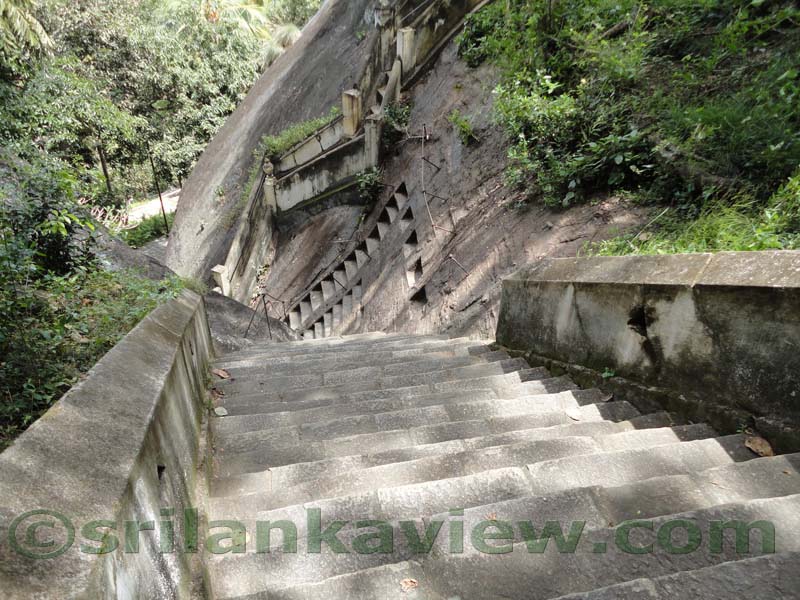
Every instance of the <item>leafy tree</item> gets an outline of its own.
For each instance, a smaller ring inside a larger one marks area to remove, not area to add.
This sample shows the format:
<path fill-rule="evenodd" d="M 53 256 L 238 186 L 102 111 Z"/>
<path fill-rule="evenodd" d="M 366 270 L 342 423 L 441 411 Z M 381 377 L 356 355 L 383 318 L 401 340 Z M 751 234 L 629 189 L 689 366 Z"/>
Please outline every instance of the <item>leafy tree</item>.
<path fill-rule="evenodd" d="M 25 51 L 36 51 L 48 48 L 51 43 L 50 37 L 33 13 L 34 4 L 32 0 L 0 0 L 0 51 L 7 56 L 16 54 Z"/>

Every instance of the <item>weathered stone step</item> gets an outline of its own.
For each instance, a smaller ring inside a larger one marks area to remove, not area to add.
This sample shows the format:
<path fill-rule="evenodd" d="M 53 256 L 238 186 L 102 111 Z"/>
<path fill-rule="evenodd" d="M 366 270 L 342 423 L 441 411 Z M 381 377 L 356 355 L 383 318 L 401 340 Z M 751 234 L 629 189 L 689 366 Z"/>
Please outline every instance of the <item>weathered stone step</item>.
<path fill-rule="evenodd" d="M 430 386 L 425 385 L 391 390 L 372 390 L 349 394 L 336 394 L 315 399 L 298 401 L 264 402 L 251 399 L 245 402 L 236 402 L 237 398 L 222 398 L 219 404 L 226 407 L 231 417 L 241 414 L 253 415 L 253 419 L 261 419 L 267 428 L 273 422 L 263 415 L 281 413 L 303 413 L 310 417 L 315 414 L 319 418 L 328 414 L 327 410 L 333 410 L 336 416 L 349 416 L 349 410 L 356 410 L 360 407 L 364 408 L 363 413 L 381 412 L 380 407 L 403 406 L 422 406 L 445 403 L 451 399 L 472 400 L 484 400 L 496 398 L 497 394 L 494 390 L 488 389 L 448 392 L 431 392 Z M 223 427 L 226 422 L 230 424 L 231 418 L 213 421 Z M 394 410 L 387 407 L 385 411 Z M 309 412 L 316 409 L 320 412 Z M 394 403 L 409 403 L 403 405 Z"/>
<path fill-rule="evenodd" d="M 516 467 L 496 468 L 472 475 L 411 484 L 388 486 L 377 491 L 383 506 L 392 505 L 395 514 L 409 514 L 404 506 L 418 510 L 423 506 L 441 505 L 444 500 L 452 506 L 466 507 L 486 504 L 490 497 L 495 502 L 527 495 L 543 496 L 555 494 L 570 489 L 600 485 L 616 486 L 629 484 L 650 477 L 685 474 L 752 459 L 756 456 L 741 445 L 741 436 L 730 436 L 723 438 L 690 441 L 652 448 L 636 449 L 596 454 L 586 454 L 530 464 L 524 468 Z M 237 515 L 247 519 L 257 512 L 313 500 L 319 499 L 319 488 L 310 492 L 303 490 L 291 499 L 286 495 L 278 497 L 268 494 L 247 495 L 235 500 L 217 499 L 210 502 L 214 515 Z M 556 465 L 564 465 L 571 461 L 577 469 L 591 462 L 593 470 L 587 477 L 573 471 L 562 471 L 564 481 L 538 480 L 536 473 Z M 620 462 L 631 464 L 635 459 L 651 465 L 650 470 L 634 470 L 612 478 L 604 478 L 604 469 L 611 470 Z M 494 479 L 513 481 L 514 494 L 499 497 L 487 491 L 482 482 Z M 525 480 L 523 488 L 515 488 L 520 476 Z M 341 495 L 342 498 L 356 494 L 352 490 Z M 473 494 L 482 489 L 483 496 Z"/>
<path fill-rule="evenodd" d="M 527 465 L 532 478 L 532 486 L 535 494 L 551 493 L 572 488 L 585 487 L 602 483 L 606 485 L 623 485 L 639 479 L 698 471 L 729 463 L 750 460 L 756 456 L 745 445 L 745 437 L 740 434 L 656 448 L 624 450 L 602 454 L 579 456 Z"/>
<path fill-rule="evenodd" d="M 676 553 L 669 548 L 687 547 L 686 535 L 678 531 L 671 546 L 657 542 L 654 533 L 639 530 L 628 538 L 632 546 L 641 547 L 653 542 L 652 553 L 633 555 L 615 543 L 617 531 L 614 527 L 586 532 L 575 553 L 559 553 L 554 545 L 549 545 L 546 553 L 537 556 L 527 553 L 524 545 L 518 545 L 514 552 L 501 557 L 504 577 L 500 580 L 488 576 L 500 566 L 493 560 L 499 557 L 473 552 L 468 545 L 464 555 L 426 556 L 421 560 L 426 579 L 434 589 L 464 598 L 488 598 L 528 597 L 548 599 L 569 593 L 587 591 L 636 579 L 646 574 L 653 578 L 716 565 L 746 557 L 762 554 L 762 546 L 755 540 L 750 555 L 737 553 L 734 542 L 729 538 L 718 553 L 710 550 L 712 523 L 736 521 L 751 523 L 758 520 L 771 522 L 775 529 L 775 549 L 779 552 L 795 552 L 800 550 L 800 539 L 796 534 L 800 525 L 800 495 L 751 500 L 677 514 L 661 516 L 652 520 L 653 531 L 657 531 L 670 522 L 691 522 L 694 530 L 700 532 L 699 548 L 692 552 Z M 604 553 L 597 552 L 597 544 L 606 544 Z M 550 568 L 555 569 L 560 575 L 554 578 Z"/>
<path fill-rule="evenodd" d="M 273 359 L 255 362 L 251 364 L 241 361 L 228 365 L 228 369 L 234 377 L 239 378 L 263 375 L 268 376 L 290 374 L 307 370 L 329 371 L 352 365 L 363 367 L 391 365 L 399 365 L 427 360 L 443 360 L 470 357 L 475 360 L 486 357 L 496 351 L 473 354 L 469 350 L 475 346 L 457 346 L 446 349 L 420 349 L 420 351 L 394 351 L 376 352 L 366 355 L 362 352 L 341 352 L 326 357 L 296 358 L 283 360 Z M 224 366 L 223 361 L 217 365 Z"/>
<path fill-rule="evenodd" d="M 450 353 L 461 356 L 478 356 L 492 351 L 490 347 L 469 339 L 456 339 L 448 342 L 439 342 L 400 348 L 374 349 L 367 352 L 357 349 L 353 350 L 349 348 L 315 353 L 289 353 L 272 356 L 266 356 L 256 353 L 249 357 L 241 356 L 232 358 L 228 355 L 223 356 L 214 363 L 216 367 L 229 368 L 254 369 L 276 367 L 303 363 L 312 364 L 319 362 L 325 362 L 332 364 L 342 361 L 365 360 L 394 360 L 399 361 L 443 353 Z"/>
<path fill-rule="evenodd" d="M 239 419 L 244 422 L 259 422 L 263 424 L 263 428 L 296 425 L 318 421 L 374 413 L 395 411 L 415 407 L 421 407 L 447 403 L 455 401 L 474 401 L 496 399 L 498 394 L 491 390 L 475 390 L 464 392 L 441 392 L 433 394 L 413 395 L 408 397 L 368 399 L 348 402 L 316 401 L 297 403 L 269 403 L 239 406 L 222 403 L 229 412 L 229 416 L 215 423 L 231 427 L 241 413 L 249 416 Z"/>
<path fill-rule="evenodd" d="M 546 394 L 516 398 L 501 398 L 464 402 L 451 401 L 447 403 L 348 416 L 320 422 L 313 421 L 297 425 L 280 425 L 275 414 L 231 416 L 215 420 L 213 432 L 216 447 L 228 453 L 245 451 L 254 449 L 254 445 L 277 438 L 283 439 L 293 431 L 298 441 L 315 441 L 375 432 L 417 427 L 451 421 L 463 421 L 494 417 L 513 416 L 562 411 L 576 411 L 580 406 L 605 401 L 609 396 L 598 390 L 574 390 L 555 394 Z"/>
<path fill-rule="evenodd" d="M 228 417 L 213 419 L 212 430 L 218 439 L 250 432 L 272 430 L 289 426 L 321 427 L 336 426 L 338 422 L 346 419 L 350 422 L 357 417 L 418 409 L 429 409 L 434 406 L 448 406 L 449 419 L 464 420 L 495 416 L 573 409 L 578 406 L 608 401 L 611 397 L 598 389 L 572 390 L 550 394 L 546 393 L 519 397 L 510 394 L 508 398 L 493 390 L 471 390 L 451 392 L 441 392 L 397 397 L 380 398 L 306 408 L 307 402 L 297 407 L 290 403 L 267 403 L 268 412 L 260 405 L 254 404 L 241 406 L 224 403 L 229 413 Z M 276 405 L 291 409 L 274 412 Z"/>
<path fill-rule="evenodd" d="M 379 350 L 400 350 L 427 347 L 445 347 L 450 344 L 457 343 L 468 343 L 476 346 L 482 344 L 482 340 L 477 340 L 464 337 L 452 338 L 445 336 L 384 336 L 374 339 L 364 339 L 350 340 L 346 338 L 328 338 L 320 340 L 310 340 L 253 346 L 246 349 L 228 354 L 224 357 L 233 360 L 257 357 L 265 358 L 295 355 L 304 355 L 311 356 L 321 353 L 345 351 L 349 352 L 356 351 L 369 352 Z"/>
<path fill-rule="evenodd" d="M 481 554 L 471 546 L 468 532 L 464 544 L 465 553 L 435 553 L 416 555 L 398 543 L 399 551 L 390 555 L 330 554 L 326 560 L 306 561 L 307 554 L 274 554 L 269 557 L 270 570 L 254 568 L 260 556 L 249 556 L 251 578 L 226 579 L 228 597 L 269 590 L 269 598 L 316 598 L 333 597 L 334 590 L 348 589 L 347 598 L 374 598 L 376 591 L 400 590 L 403 581 L 415 579 L 417 598 L 452 598 L 486 600 L 514 598 L 553 599 L 568 593 L 582 592 L 635 580 L 645 574 L 657 578 L 720 566 L 746 557 L 768 554 L 756 541 L 751 556 L 737 553 L 731 540 L 723 543 L 721 553 L 711 552 L 708 543 L 714 522 L 766 520 L 775 523 L 776 550 L 781 554 L 797 553 L 800 548 L 800 539 L 796 535 L 800 522 L 800 495 L 735 503 L 683 513 L 661 516 L 651 521 L 655 532 L 670 522 L 691 522 L 706 542 L 693 552 L 676 554 L 673 549 L 687 545 L 685 536 L 675 535 L 671 547 L 656 542 L 654 533 L 639 530 L 629 537 L 631 545 L 639 547 L 653 542 L 652 553 L 633 554 L 614 544 L 618 529 L 613 527 L 584 531 L 574 552 L 560 552 L 552 540 L 543 553 L 530 553 L 524 543 L 515 544 L 510 554 Z M 531 516 L 538 533 L 542 525 Z M 385 597 L 404 597 L 402 591 Z M 502 540 L 488 545 L 508 545 Z M 566 534 L 570 526 L 567 522 L 563 526 Z M 602 553 L 599 544 L 605 545 Z"/>
<path fill-rule="evenodd" d="M 265 509 L 364 492 L 374 489 L 464 476 L 484 471 L 530 464 L 544 463 L 586 455 L 618 454 L 645 447 L 648 453 L 661 446 L 691 444 L 693 440 L 701 440 L 715 433 L 704 425 L 693 425 L 680 428 L 631 431 L 595 438 L 580 436 L 518 442 L 510 444 L 461 449 L 455 446 L 450 453 L 330 474 L 303 482 L 291 487 L 282 487 L 266 480 L 259 493 L 238 496 L 233 502 L 241 506 L 257 506 Z"/>
<path fill-rule="evenodd" d="M 700 569 L 684 571 L 651 579 L 644 578 L 587 592 L 562 596 L 557 600 L 674 600 L 680 598 L 710 600 L 728 600 L 748 598 L 778 598 L 787 600 L 800 598 L 800 552 L 786 552 L 752 558 L 743 558 Z"/>
<path fill-rule="evenodd" d="M 549 521 L 586 521 L 588 528 L 595 529 L 618 524 L 633 519 L 648 519 L 663 515 L 702 509 L 722 504 L 765 498 L 795 495 L 800 487 L 800 454 L 779 457 L 759 458 L 739 463 L 732 463 L 695 473 L 655 477 L 619 486 L 600 485 L 571 489 L 543 496 L 532 496 L 524 479 L 517 478 L 518 469 L 499 469 L 461 478 L 396 487 L 259 512 L 258 520 L 274 520 L 289 519 L 298 524 L 298 531 L 303 535 L 307 508 L 319 508 L 327 520 L 357 521 L 369 517 L 393 522 L 408 519 L 423 519 L 427 521 L 449 517 L 448 509 L 463 508 L 466 531 L 483 520 L 514 521 L 536 519 L 540 524 Z M 754 477 L 755 483 L 745 490 L 720 487 L 719 480 L 743 480 Z M 468 494 L 461 504 L 454 491 L 476 487 L 479 494 Z M 237 517 L 253 526 L 254 516 L 236 512 Z M 492 484 L 497 486 L 498 494 L 489 488 Z M 520 536 L 518 531 L 514 539 L 519 541 Z"/>
<path fill-rule="evenodd" d="M 323 399 L 348 399 L 374 392 L 376 398 L 406 397 L 452 391 L 493 390 L 499 395 L 514 397 L 575 390 L 579 387 L 567 377 L 550 378 L 548 372 L 543 368 L 539 367 L 503 374 L 412 385 L 400 378 L 396 381 L 376 380 L 342 385 L 284 390 L 278 390 L 268 395 L 260 393 L 224 396 L 223 401 L 226 406 L 251 407 L 250 412 L 258 415 L 260 403 L 287 402 L 305 402 Z"/>
<path fill-rule="evenodd" d="M 441 369 L 428 365 L 425 371 L 416 373 L 381 375 L 382 367 L 367 368 L 364 372 L 358 369 L 344 370 L 340 373 L 336 371 L 325 373 L 308 373 L 304 375 L 278 376 L 269 379 L 261 378 L 249 378 L 226 382 L 218 382 L 217 387 L 224 389 L 227 395 L 257 395 L 267 399 L 274 399 L 295 391 L 316 390 L 324 388 L 341 391 L 359 391 L 367 387 L 377 386 L 380 390 L 417 385 L 432 384 L 468 378 L 487 377 L 513 373 L 531 368 L 524 359 L 516 358 L 490 362 L 478 362 L 465 366 Z"/>
<path fill-rule="evenodd" d="M 616 524 L 602 523 L 602 513 L 595 518 L 600 527 L 585 524 L 585 518 L 571 519 L 566 513 L 551 520 L 560 522 L 564 534 L 568 534 L 573 522 L 584 522 L 582 534 L 573 554 L 556 552 L 554 540 L 543 553 L 529 554 L 523 541 L 514 544 L 512 553 L 499 555 L 476 550 L 471 544 L 467 527 L 463 555 L 449 552 L 450 541 L 447 531 L 453 521 L 462 521 L 461 517 L 441 516 L 442 529 L 434 544 L 434 550 L 428 554 L 415 552 L 395 522 L 391 523 L 396 534 L 389 553 L 367 554 L 354 552 L 353 538 L 364 532 L 354 527 L 344 529 L 338 537 L 350 554 L 309 554 L 305 545 L 298 545 L 300 553 L 282 553 L 275 544 L 271 555 L 253 554 L 222 559 L 213 566 L 222 575 L 237 567 L 239 571 L 237 578 L 227 582 L 236 589 L 220 590 L 223 595 L 237 595 L 284 586 L 301 585 L 410 559 L 421 562 L 424 570 L 419 583 L 431 582 L 435 591 L 442 594 L 449 591 L 463 598 L 528 597 L 542 589 L 539 585 L 544 577 L 553 578 L 553 569 L 574 569 L 587 564 L 595 555 L 605 569 L 613 566 L 615 561 L 626 561 L 621 570 L 612 569 L 612 573 L 623 573 L 622 581 L 627 581 L 642 565 L 630 562 L 644 560 L 645 556 L 626 553 L 614 545 Z M 783 510 L 800 507 L 800 496 L 794 496 L 740 501 L 715 507 L 706 505 L 686 512 L 655 514 L 652 520 L 659 525 L 681 518 L 690 519 L 699 525 L 707 525 L 706 536 L 710 530 L 710 522 L 726 516 L 749 522 L 761 516 L 758 509 L 768 507 L 763 512 L 775 519 Z M 505 597 L 501 580 L 483 588 L 480 582 L 498 568 L 507 573 L 508 565 L 514 570 L 515 593 Z M 551 583 L 548 594 L 533 597 L 551 598 L 568 589 L 588 584 L 591 590 L 591 571 L 581 575 L 582 582 L 577 585 L 560 581 Z M 740 557 L 729 547 L 721 553 L 721 561 L 707 547 L 696 552 L 709 564 Z M 785 530 L 779 541 L 786 552 L 800 549 L 800 540 Z M 521 520 L 532 522 L 539 532 L 545 521 L 537 512 L 523 516 Z M 447 578 L 441 572 L 442 567 L 447 570 L 446 575 L 460 582 L 463 575 L 469 578 L 469 585 L 457 584 L 447 588 Z M 515 581 L 526 567 L 530 573 L 523 579 L 531 586 L 527 594 L 521 593 L 525 584 Z M 654 548 L 653 558 L 663 563 L 672 555 Z M 597 542 L 606 544 L 605 554 L 595 552 Z M 694 568 L 691 562 L 685 562 L 676 571 Z M 510 536 L 499 544 L 512 549 Z M 617 495 L 637 492 L 634 488 L 617 491 Z M 324 519 L 323 523 L 327 524 L 340 517 L 331 515 Z M 633 544 L 639 546 L 642 542 L 635 535 L 630 538 Z M 800 523 L 800 517 L 793 515 L 790 525 Z M 423 531 L 423 525 L 417 519 L 416 530 Z M 504 521 L 502 517 L 492 518 L 483 521 Z M 676 536 L 675 546 L 685 544 Z M 480 569 L 480 573 L 470 573 L 470 569 Z M 513 532 L 516 524 L 508 523 Z"/>
<path fill-rule="evenodd" d="M 519 443 L 579 436 L 593 438 L 604 450 L 617 449 L 618 438 L 613 437 L 603 438 L 613 434 L 630 432 L 626 442 L 636 436 L 646 436 L 646 441 L 650 446 L 715 436 L 715 431 L 704 425 L 697 425 L 635 430 L 637 422 L 633 421 L 615 422 L 601 421 L 546 428 L 529 429 L 414 446 L 393 450 L 330 458 L 312 462 L 303 462 L 271 468 L 268 472 L 254 473 L 237 477 L 211 480 L 211 496 L 234 496 L 261 491 L 274 490 L 295 485 L 334 473 L 341 474 L 347 472 L 437 455 Z"/>
<path fill-rule="evenodd" d="M 263 370 L 243 372 L 234 368 L 228 369 L 232 379 L 216 381 L 216 387 L 225 391 L 226 395 L 243 394 L 267 394 L 276 389 L 286 390 L 307 387 L 322 387 L 402 377 L 412 383 L 430 383 L 436 377 L 421 377 L 429 373 L 448 373 L 455 370 L 470 367 L 486 366 L 486 369 L 476 369 L 476 373 L 483 375 L 506 373 L 510 369 L 528 369 L 529 365 L 522 359 L 510 359 L 506 352 L 491 352 L 478 357 L 473 356 L 430 359 L 424 358 L 414 361 L 373 366 L 361 366 L 358 362 L 315 368 L 302 367 L 288 370 L 282 373 L 272 373 Z"/>
<path fill-rule="evenodd" d="M 626 402 L 611 402 L 600 404 L 589 404 L 569 414 L 562 411 L 507 417 L 501 417 L 435 424 L 427 424 L 421 427 L 379 432 L 318 441 L 311 440 L 300 442 L 295 434 L 258 441 L 251 450 L 233 454 L 223 453 L 216 470 L 219 476 L 229 476 L 260 471 L 270 467 L 319 460 L 339 456 L 359 454 L 366 448 L 376 452 L 485 435 L 489 433 L 502 433 L 525 429 L 571 424 L 577 422 L 599 422 L 604 420 L 621 421 L 632 419 L 649 420 L 651 427 L 671 425 L 671 420 L 662 413 L 640 417 L 638 411 Z"/>
<path fill-rule="evenodd" d="M 512 522 L 534 518 L 540 523 L 551 521 L 586 521 L 587 527 L 595 529 L 636 519 L 649 519 L 664 515 L 708 508 L 718 505 L 757 499 L 794 495 L 800 490 L 800 454 L 779 457 L 757 458 L 744 462 L 729 464 L 693 473 L 655 477 L 619 486 L 596 486 L 570 489 L 544 496 L 530 496 L 469 508 L 464 511 L 465 528 L 469 531 L 477 524 L 488 519 Z M 517 530 L 513 541 L 522 541 L 521 533 Z M 445 512 L 430 518 L 441 519 L 448 517 Z M 744 486 L 738 486 L 738 482 L 745 482 Z"/>

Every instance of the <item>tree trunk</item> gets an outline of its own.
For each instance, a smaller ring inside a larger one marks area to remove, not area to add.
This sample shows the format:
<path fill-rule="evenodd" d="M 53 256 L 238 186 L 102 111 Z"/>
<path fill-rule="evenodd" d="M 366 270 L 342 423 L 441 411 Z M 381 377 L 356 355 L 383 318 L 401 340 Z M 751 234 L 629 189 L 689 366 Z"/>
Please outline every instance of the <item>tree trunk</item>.
<path fill-rule="evenodd" d="M 102 169 L 106 183 L 107 189 L 109 196 L 113 196 L 113 192 L 110 179 L 108 168 L 106 155 L 103 147 L 101 143 L 98 143 L 97 147 Z"/>

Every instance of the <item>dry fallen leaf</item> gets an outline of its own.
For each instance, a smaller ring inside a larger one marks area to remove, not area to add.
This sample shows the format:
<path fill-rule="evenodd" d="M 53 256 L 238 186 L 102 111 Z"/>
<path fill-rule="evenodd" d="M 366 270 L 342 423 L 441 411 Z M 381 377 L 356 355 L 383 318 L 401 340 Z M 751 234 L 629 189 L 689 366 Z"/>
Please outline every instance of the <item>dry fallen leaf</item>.
<path fill-rule="evenodd" d="M 775 456 L 774 452 L 768 441 L 761 437 L 757 436 L 752 436 L 745 439 L 745 446 L 761 457 L 770 457 Z"/>
<path fill-rule="evenodd" d="M 486 519 L 490 521 L 497 521 L 497 513 L 495 513 L 494 512 L 486 515 Z"/>
<path fill-rule="evenodd" d="M 213 368 L 212 373 L 218 377 L 225 380 L 230 379 L 230 376 L 231 377 L 229 372 L 223 369 L 214 369 Z"/>
<path fill-rule="evenodd" d="M 414 589 L 418 588 L 418 581 L 415 579 L 409 578 L 401 581 L 401 589 L 404 593 Z"/>

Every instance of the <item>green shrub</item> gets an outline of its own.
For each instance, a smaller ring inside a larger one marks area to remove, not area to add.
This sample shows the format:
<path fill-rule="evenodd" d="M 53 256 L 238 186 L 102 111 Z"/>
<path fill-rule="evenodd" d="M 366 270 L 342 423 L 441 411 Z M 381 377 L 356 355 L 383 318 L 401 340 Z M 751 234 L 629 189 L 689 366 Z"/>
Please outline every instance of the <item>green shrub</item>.
<path fill-rule="evenodd" d="M 46 410 L 121 337 L 159 302 L 173 295 L 183 284 L 179 281 L 152 282 L 133 273 L 113 273 L 100 270 L 94 260 L 94 242 L 89 218 L 82 215 L 74 197 L 75 181 L 62 163 L 42 154 L 29 163 L 5 151 L 0 151 L 0 330 L 0 449 Z"/>
<path fill-rule="evenodd" d="M 727 220 L 771 211 L 770 198 L 800 163 L 800 69 L 796 66 L 800 48 L 800 8 L 790 1 L 655 0 L 645 5 L 635 0 L 510 0 L 491 4 L 470 16 L 458 41 L 459 53 L 472 67 L 489 59 L 501 69 L 501 81 L 495 91 L 495 116 L 509 136 L 507 181 L 550 205 L 566 206 L 601 192 L 629 195 L 637 200 L 667 204 L 680 222 L 702 217 L 705 228 L 717 211 Z M 755 240 L 754 247 L 772 242 Z"/>
<path fill-rule="evenodd" d="M 157 239 L 169 235 L 164 220 L 164 216 L 160 213 L 143 219 L 136 227 L 122 231 L 121 236 L 127 244 L 134 248 L 140 248 L 150 242 Z M 167 223 L 171 229 L 175 218 L 175 213 L 167 213 Z"/>
<path fill-rule="evenodd" d="M 765 208 L 754 198 L 740 198 L 734 202 L 713 202 L 704 207 L 699 215 L 688 218 L 671 208 L 645 230 L 611 239 L 587 248 L 589 254 L 608 255 L 647 254 L 664 254 L 727 251 L 750 251 L 780 249 L 800 249 L 800 169 L 796 174 L 774 194 Z"/>
<path fill-rule="evenodd" d="M 454 109 L 448 117 L 448 120 L 454 128 L 463 144 L 467 146 L 474 142 L 480 141 L 475 133 L 472 125 L 470 121 L 460 113 L 459 109 Z"/>
<path fill-rule="evenodd" d="M 0 290 L 0 305 L 3 315 L 0 325 L 0 353 L 3 357 L 0 369 L 0 450 L 43 413 L 129 331 L 158 304 L 174 296 L 183 285 L 177 278 L 159 282 L 152 281 L 132 272 L 113 272 L 91 269 L 74 275 L 58 276 L 45 276 L 36 281 L 19 282 L 14 286 Z"/>
<path fill-rule="evenodd" d="M 356 178 L 360 198 L 367 200 L 375 200 L 383 187 L 383 174 L 380 168 L 371 168 L 358 174 Z"/>
<path fill-rule="evenodd" d="M 279 134 L 265 136 L 256 150 L 254 156 L 258 162 L 263 158 L 274 162 L 294 146 L 303 141 L 316 131 L 326 126 L 338 117 L 341 113 L 339 106 L 334 106 L 326 116 L 291 125 Z"/>
<path fill-rule="evenodd" d="M 390 152 L 396 150 L 396 146 L 408 136 L 408 126 L 410 118 L 412 106 L 407 100 L 402 100 L 398 102 L 389 103 L 384 110 L 384 123 L 381 142 L 384 150 Z"/>

